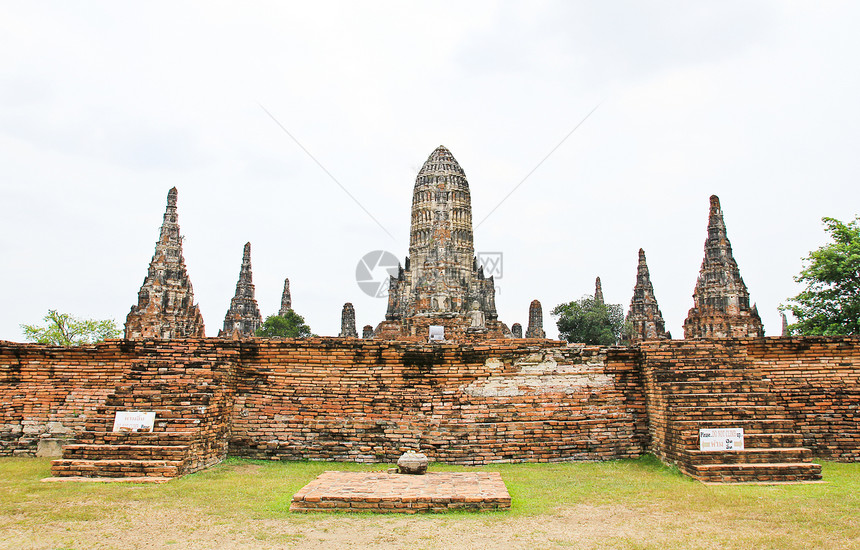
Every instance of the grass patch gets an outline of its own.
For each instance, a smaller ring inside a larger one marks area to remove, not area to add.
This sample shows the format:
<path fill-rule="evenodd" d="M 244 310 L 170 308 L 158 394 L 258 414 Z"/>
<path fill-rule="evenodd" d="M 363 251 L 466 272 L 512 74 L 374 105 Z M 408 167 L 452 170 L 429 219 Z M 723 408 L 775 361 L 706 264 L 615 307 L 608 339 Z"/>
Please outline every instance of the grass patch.
<path fill-rule="evenodd" d="M 552 518 L 587 513 L 603 514 L 619 528 L 601 539 L 603 548 L 666 548 L 711 547 L 702 543 L 703 537 L 722 548 L 848 548 L 860 544 L 860 464 L 823 463 L 825 484 L 770 486 L 705 486 L 684 476 L 648 455 L 639 459 L 593 463 L 502 464 L 476 468 L 433 464 L 430 471 L 488 470 L 500 472 L 514 501 L 510 511 L 478 514 L 459 512 L 394 520 L 374 514 L 290 514 L 288 510 L 292 494 L 325 470 L 373 471 L 386 467 L 378 464 L 258 461 L 231 458 L 212 468 L 163 484 L 43 483 L 39 480 L 50 475 L 50 460 L 33 458 L 0 458 L 0 533 L 0 548 L 29 532 L 46 533 L 45 525 L 56 529 L 55 547 L 65 545 L 100 548 L 118 548 L 129 545 L 121 540 L 99 545 L 88 539 L 69 538 L 69 532 L 101 531 L 104 521 L 126 526 L 155 521 L 152 510 L 162 510 L 178 518 L 193 518 L 182 526 L 180 535 L 193 539 L 212 529 L 268 546 L 297 545 L 327 537 L 345 521 L 354 526 L 372 526 L 378 536 L 425 545 L 427 532 L 411 530 L 416 524 L 443 530 L 484 529 L 491 533 L 501 524 L 520 523 L 537 526 L 509 540 L 539 539 L 547 547 L 583 547 L 581 543 L 543 523 Z M 183 546 L 183 539 L 166 531 L 161 546 Z M 642 529 L 626 532 L 623 527 L 633 522 Z"/>

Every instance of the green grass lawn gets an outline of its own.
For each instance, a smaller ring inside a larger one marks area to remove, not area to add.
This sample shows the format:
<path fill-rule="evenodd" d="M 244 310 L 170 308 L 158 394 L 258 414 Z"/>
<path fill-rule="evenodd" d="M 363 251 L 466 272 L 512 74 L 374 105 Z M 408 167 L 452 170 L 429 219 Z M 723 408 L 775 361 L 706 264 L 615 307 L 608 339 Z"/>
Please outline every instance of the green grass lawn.
<path fill-rule="evenodd" d="M 500 471 L 512 497 L 512 510 L 502 512 L 430 514 L 409 520 L 423 522 L 477 522 L 492 531 L 494 525 L 523 525 L 586 505 L 600 511 L 622 510 L 636 517 L 648 530 L 649 517 L 659 518 L 659 540 L 649 540 L 647 536 L 607 541 L 607 548 L 683 548 L 696 546 L 705 523 L 710 522 L 707 532 L 721 548 L 860 548 L 860 464 L 822 463 L 825 483 L 771 486 L 707 486 L 689 479 L 649 456 L 640 459 L 597 463 L 507 464 L 473 468 L 431 464 L 431 472 L 476 469 Z M 289 514 L 290 499 L 297 490 L 325 470 L 379 470 L 386 466 L 341 463 L 256 461 L 230 458 L 218 466 L 164 484 L 44 483 L 39 480 L 50 475 L 50 460 L 31 458 L 0 458 L 0 532 L 14 527 L 20 533 L 53 524 L 78 526 L 116 516 L 137 507 L 174 513 L 185 511 L 208 521 L 242 525 L 272 520 L 307 526 L 332 514 Z M 372 514 L 350 514 L 351 522 L 382 522 Z"/>

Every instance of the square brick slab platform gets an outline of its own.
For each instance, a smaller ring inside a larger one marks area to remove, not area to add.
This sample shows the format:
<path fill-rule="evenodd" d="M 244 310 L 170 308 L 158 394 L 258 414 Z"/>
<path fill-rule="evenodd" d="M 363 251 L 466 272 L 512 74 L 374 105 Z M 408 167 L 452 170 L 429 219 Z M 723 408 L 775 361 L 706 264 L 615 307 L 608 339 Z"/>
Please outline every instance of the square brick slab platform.
<path fill-rule="evenodd" d="M 392 512 L 400 513 L 437 512 L 459 509 L 478 511 L 510 509 L 511 498 L 499 472 L 437 472 L 420 475 L 394 474 L 383 472 L 349 472 L 327 471 L 298 491 L 293 497 L 290 510 L 305 512 L 317 511 Z"/>

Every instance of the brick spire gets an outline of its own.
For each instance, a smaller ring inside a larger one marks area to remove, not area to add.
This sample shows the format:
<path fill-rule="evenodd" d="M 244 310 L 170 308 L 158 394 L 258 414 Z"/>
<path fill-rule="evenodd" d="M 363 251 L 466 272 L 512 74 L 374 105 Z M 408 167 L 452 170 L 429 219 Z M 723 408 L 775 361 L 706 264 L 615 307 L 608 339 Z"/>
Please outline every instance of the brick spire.
<path fill-rule="evenodd" d="M 693 296 L 694 304 L 684 324 L 685 338 L 756 337 L 764 337 L 764 330 L 756 308 L 749 305 L 749 292 L 739 272 L 727 234 L 719 199 L 715 194 L 710 197 L 710 208 L 708 230 L 708 236 L 705 243 L 705 254 Z"/>
<path fill-rule="evenodd" d="M 542 326 L 543 322 L 542 307 L 541 303 L 535 299 L 530 303 L 529 312 L 529 320 L 525 338 L 545 338 L 546 334 Z"/>
<path fill-rule="evenodd" d="M 125 338 L 168 338 L 205 337 L 205 330 L 203 320 L 197 305 L 193 303 L 193 289 L 187 273 L 182 252 L 182 240 L 178 223 L 177 208 L 177 190 L 174 186 L 168 193 L 167 205 L 155 250 L 147 274 L 138 294 L 138 304 L 131 307 L 125 325 Z"/>
<path fill-rule="evenodd" d="M 480 333 L 486 339 L 505 338 L 511 331 L 499 321 L 495 303 L 495 278 L 485 276 L 475 257 L 470 189 L 465 172 L 447 148 L 439 145 L 427 159 L 415 179 L 411 209 L 409 254 L 402 266 L 389 278 L 388 303 L 385 319 L 374 332 L 377 339 L 426 338 L 430 326 L 444 326 L 446 339 L 460 339 L 471 325 L 473 303 L 477 302 L 487 331 Z"/>
<path fill-rule="evenodd" d="M 346 302 L 343 307 L 342 312 L 341 330 L 338 337 L 344 337 L 357 338 L 358 336 L 356 329 L 355 318 L 355 311 L 352 303 Z"/>
<path fill-rule="evenodd" d="M 242 263 L 234 297 L 231 300 L 230 306 L 225 316 L 223 329 L 219 332 L 219 336 L 228 336 L 236 332 L 243 336 L 252 336 L 262 323 L 262 317 L 255 296 L 255 288 L 252 280 L 251 257 L 251 245 L 249 241 L 244 246 Z"/>
<path fill-rule="evenodd" d="M 629 343 L 635 343 L 646 340 L 654 340 L 667 338 L 664 321 L 655 297 L 644 250 L 640 248 L 639 252 L 636 283 L 633 290 L 633 294 L 626 320 L 630 328 L 630 333 L 626 339 Z"/>
<path fill-rule="evenodd" d="M 600 304 L 604 304 L 604 298 L 601 281 L 598 275 L 595 282 L 595 291 L 594 298 L 596 303 Z"/>
<path fill-rule="evenodd" d="M 290 283 L 288 278 L 286 278 L 284 284 L 281 302 L 281 306 L 278 313 L 279 316 L 283 316 L 287 314 L 288 311 L 292 309 L 291 304 Z"/>

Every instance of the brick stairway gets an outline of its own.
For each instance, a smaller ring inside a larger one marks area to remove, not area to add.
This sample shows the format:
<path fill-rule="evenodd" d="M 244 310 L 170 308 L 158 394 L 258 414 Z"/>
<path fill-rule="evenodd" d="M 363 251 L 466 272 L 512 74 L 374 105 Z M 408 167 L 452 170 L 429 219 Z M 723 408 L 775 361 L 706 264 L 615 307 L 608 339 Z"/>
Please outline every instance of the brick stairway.
<path fill-rule="evenodd" d="M 165 481 L 209 466 L 222 460 L 226 453 L 229 414 L 224 385 L 220 383 L 219 374 L 208 367 L 191 367 L 181 364 L 166 364 L 163 360 L 155 363 L 145 359 L 134 365 L 93 417 L 87 421 L 84 432 L 78 435 L 74 444 L 64 445 L 62 458 L 52 461 L 51 471 L 54 478 L 126 481 Z M 116 411 L 155 411 L 156 415 L 153 432 L 112 432 Z"/>
<path fill-rule="evenodd" d="M 811 462 L 812 450 L 802 447 L 802 435 L 796 432 L 783 406 L 779 405 L 768 382 L 756 368 L 739 357 L 717 353 L 686 360 L 681 364 L 674 361 L 651 361 L 646 376 L 656 431 L 652 430 L 658 452 L 667 461 L 676 464 L 683 473 L 704 482 L 797 482 L 821 479 L 821 466 Z M 744 450 L 699 451 L 699 428 L 744 428 Z"/>

